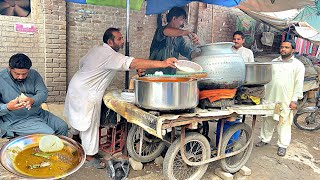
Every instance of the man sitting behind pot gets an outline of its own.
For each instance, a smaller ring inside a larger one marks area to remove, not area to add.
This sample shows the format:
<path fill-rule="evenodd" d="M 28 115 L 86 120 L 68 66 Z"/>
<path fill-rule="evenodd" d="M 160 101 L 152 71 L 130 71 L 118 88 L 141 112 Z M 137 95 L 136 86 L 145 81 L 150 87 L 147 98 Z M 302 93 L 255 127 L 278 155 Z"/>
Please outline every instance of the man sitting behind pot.
<path fill-rule="evenodd" d="M 233 41 L 235 44 L 232 49 L 234 50 L 232 51 L 238 54 L 243 58 L 244 62 L 254 62 L 254 57 L 253 52 L 249 49 L 244 47 L 243 44 L 245 43 L 245 39 L 244 35 L 242 31 L 235 31 L 233 35 Z"/>
<path fill-rule="evenodd" d="M 80 61 L 79 69 L 72 78 L 69 85 L 65 103 L 65 113 L 72 127 L 72 132 L 75 138 L 80 136 L 81 142 L 87 156 L 87 160 L 91 162 L 91 165 L 97 168 L 105 168 L 105 163 L 100 160 L 98 155 L 99 145 L 99 136 L 100 116 L 102 99 L 105 91 L 115 76 L 118 70 L 141 69 L 170 67 L 175 68 L 174 63 L 177 61 L 176 58 L 169 58 L 163 61 L 153 61 L 125 56 L 117 52 L 124 46 L 124 39 L 118 28 L 110 28 L 105 31 L 103 38 L 104 45 L 93 47 Z"/>
<path fill-rule="evenodd" d="M 63 120 L 49 112 L 42 109 L 41 104 L 46 101 L 48 95 L 48 91 L 39 73 L 35 70 L 31 69 L 32 63 L 28 56 L 24 54 L 14 54 L 9 61 L 9 67 L 0 71 L 0 131 L 1 129 L 0 137 L 13 137 L 16 135 L 25 135 L 38 133 L 47 134 L 54 134 L 67 136 L 68 130 L 68 126 Z M 20 98 L 16 97 L 20 96 Z"/>
<path fill-rule="evenodd" d="M 186 41 L 183 36 L 189 36 L 194 44 L 199 44 L 199 40 L 198 36 L 194 33 L 187 30 L 183 30 L 184 25 L 187 15 L 184 9 L 180 7 L 173 7 L 169 12 L 166 17 L 168 24 L 157 28 L 154 35 L 150 49 L 150 54 L 149 59 L 154 60 L 164 60 L 170 57 L 174 57 L 178 59 L 180 54 L 190 60 L 199 55 L 193 47 L 192 43 Z M 175 74 L 177 69 L 169 67 L 167 68 L 148 69 L 145 74 L 153 74 L 157 71 L 161 71 L 165 74 Z"/>

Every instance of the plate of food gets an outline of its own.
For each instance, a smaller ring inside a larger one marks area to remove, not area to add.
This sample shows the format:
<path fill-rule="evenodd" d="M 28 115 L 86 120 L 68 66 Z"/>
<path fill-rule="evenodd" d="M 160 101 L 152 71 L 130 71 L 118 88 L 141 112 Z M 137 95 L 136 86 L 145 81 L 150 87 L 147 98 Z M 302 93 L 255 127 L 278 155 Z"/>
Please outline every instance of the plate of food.
<path fill-rule="evenodd" d="M 77 171 L 85 162 L 86 155 L 81 145 L 70 138 L 63 136 L 59 136 L 43 134 L 33 134 L 31 135 L 21 136 L 10 140 L 3 146 L 0 152 L 1 163 L 4 168 L 14 174 L 23 178 L 36 179 L 61 179 Z"/>

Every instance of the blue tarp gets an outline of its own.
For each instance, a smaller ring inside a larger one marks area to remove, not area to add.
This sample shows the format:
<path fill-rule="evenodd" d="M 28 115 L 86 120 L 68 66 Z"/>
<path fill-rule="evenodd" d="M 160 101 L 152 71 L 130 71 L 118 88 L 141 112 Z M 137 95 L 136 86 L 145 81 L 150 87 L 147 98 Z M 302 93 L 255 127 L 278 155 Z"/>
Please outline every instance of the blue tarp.
<path fill-rule="evenodd" d="M 153 14 L 158 14 L 162 13 L 167 10 L 171 9 L 173 7 L 178 6 L 180 7 L 185 5 L 196 0 L 147 0 L 146 14 L 148 15 Z M 231 7 L 236 6 L 242 1 L 240 0 L 197 0 L 197 1 L 209 4 L 220 5 L 220 6 Z"/>
<path fill-rule="evenodd" d="M 218 5 L 222 6 L 229 7 L 237 6 L 241 1 L 242 0 L 147 0 L 146 14 L 148 15 L 153 14 L 159 14 L 163 12 L 172 8 L 173 7 L 178 6 L 180 7 L 185 5 L 193 1 L 197 1 L 205 3 Z M 87 1 L 85 0 L 66 0 L 67 2 L 71 2 L 83 4 L 90 4 L 92 3 L 87 3 Z M 103 0 L 100 0 L 100 2 L 103 2 Z M 120 0 L 116 0 L 118 1 Z"/>
<path fill-rule="evenodd" d="M 82 4 L 87 4 L 86 1 L 87 0 L 66 0 L 66 2 L 72 2 Z"/>

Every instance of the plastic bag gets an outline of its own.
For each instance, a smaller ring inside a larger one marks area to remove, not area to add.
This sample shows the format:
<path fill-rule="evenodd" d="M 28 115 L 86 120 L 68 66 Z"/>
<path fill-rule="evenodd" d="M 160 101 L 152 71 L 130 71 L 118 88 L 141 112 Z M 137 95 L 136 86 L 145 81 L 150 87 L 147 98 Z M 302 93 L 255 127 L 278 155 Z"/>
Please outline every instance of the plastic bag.
<path fill-rule="evenodd" d="M 109 177 L 115 180 L 124 180 L 128 177 L 129 171 L 129 161 L 127 160 L 116 160 L 110 159 L 107 163 L 107 173 Z"/>

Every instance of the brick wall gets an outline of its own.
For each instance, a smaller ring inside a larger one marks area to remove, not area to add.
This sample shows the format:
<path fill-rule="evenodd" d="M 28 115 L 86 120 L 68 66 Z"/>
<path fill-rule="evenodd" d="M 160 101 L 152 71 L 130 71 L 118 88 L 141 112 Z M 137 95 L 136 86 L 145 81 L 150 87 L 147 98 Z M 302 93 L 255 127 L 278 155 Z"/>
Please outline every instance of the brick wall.
<path fill-rule="evenodd" d="M 26 53 L 33 61 L 33 67 L 40 72 L 49 90 L 48 102 L 63 102 L 66 94 L 67 85 L 78 68 L 79 59 L 84 56 L 91 47 L 102 44 L 102 39 L 104 31 L 110 27 L 116 27 L 120 28 L 124 38 L 126 34 L 126 9 L 120 8 L 97 6 L 72 3 L 67 3 L 63 0 L 32 0 L 32 12 L 29 16 L 24 18 L 0 15 L 0 31 L 1 35 L 0 48 L 0 68 L 7 67 L 9 57 L 18 52 Z M 236 17 L 239 12 L 237 9 L 203 4 L 198 2 L 189 3 L 189 21 L 187 28 L 197 33 L 204 43 L 211 43 L 213 33 L 213 42 L 227 41 L 231 41 L 235 26 Z M 149 54 L 149 49 L 156 26 L 157 15 L 145 16 L 145 3 L 140 11 L 130 11 L 130 55 L 134 57 L 144 58 L 148 58 Z M 24 23 L 31 23 L 36 25 L 37 29 L 37 33 L 31 35 L 16 33 L 12 30 L 15 22 Z M 124 88 L 124 72 L 119 72 L 110 87 Z M 125 53 L 122 49 L 121 53 Z"/>
<path fill-rule="evenodd" d="M 102 40 L 105 30 L 111 27 L 121 28 L 121 32 L 124 37 L 126 37 L 126 9 L 122 8 L 108 7 L 88 5 L 72 3 L 67 3 L 67 35 L 68 39 L 67 44 L 67 65 L 68 69 L 67 74 L 69 82 L 76 71 L 77 71 L 80 58 L 86 54 L 89 49 L 96 45 L 100 45 L 104 42 Z M 141 11 L 130 10 L 130 17 L 129 37 L 130 47 L 130 56 L 142 58 L 147 58 L 149 55 L 149 48 L 156 25 L 156 15 L 148 16 L 145 15 L 145 5 Z M 118 72 L 111 86 L 119 88 L 124 88 L 124 72 Z M 119 52 L 124 54 L 124 49 Z"/>
<path fill-rule="evenodd" d="M 66 93 L 67 79 L 66 72 L 67 74 L 66 63 L 66 48 L 67 44 L 66 37 L 66 2 L 63 0 L 43 0 L 44 26 L 44 39 L 45 47 L 44 51 L 45 55 L 45 80 L 47 87 L 49 91 L 49 96 L 47 100 L 49 102 L 63 102 L 65 98 Z"/>

